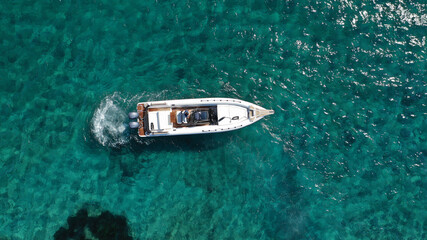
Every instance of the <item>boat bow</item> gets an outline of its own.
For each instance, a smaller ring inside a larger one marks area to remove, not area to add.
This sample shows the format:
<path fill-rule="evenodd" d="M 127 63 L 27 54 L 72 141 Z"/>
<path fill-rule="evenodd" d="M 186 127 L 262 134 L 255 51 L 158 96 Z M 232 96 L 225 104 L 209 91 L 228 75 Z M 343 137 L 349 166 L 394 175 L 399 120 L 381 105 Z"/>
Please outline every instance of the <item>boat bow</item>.
<path fill-rule="evenodd" d="M 274 110 L 270 110 L 262 108 L 263 107 L 255 106 L 250 106 L 249 111 L 249 118 L 251 122 L 254 122 L 259 120 L 266 116 L 274 114 Z"/>

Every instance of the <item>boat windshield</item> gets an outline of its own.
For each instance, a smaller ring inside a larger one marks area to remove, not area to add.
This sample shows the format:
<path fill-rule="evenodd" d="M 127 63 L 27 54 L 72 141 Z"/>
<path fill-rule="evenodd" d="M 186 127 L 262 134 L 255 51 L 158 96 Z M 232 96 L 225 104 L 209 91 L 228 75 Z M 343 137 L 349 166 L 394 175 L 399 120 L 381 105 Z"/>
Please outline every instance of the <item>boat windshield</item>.
<path fill-rule="evenodd" d="M 209 120 L 209 112 L 207 111 L 198 111 L 194 113 L 195 115 L 195 120 L 198 122 L 208 122 Z"/>

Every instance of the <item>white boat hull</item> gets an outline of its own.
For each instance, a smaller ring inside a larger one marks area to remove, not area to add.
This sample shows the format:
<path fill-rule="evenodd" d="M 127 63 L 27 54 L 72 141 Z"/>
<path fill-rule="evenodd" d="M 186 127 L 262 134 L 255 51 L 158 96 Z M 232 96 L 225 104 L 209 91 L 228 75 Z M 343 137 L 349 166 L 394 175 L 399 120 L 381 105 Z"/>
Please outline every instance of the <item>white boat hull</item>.
<path fill-rule="evenodd" d="M 201 98 L 197 99 L 188 99 L 145 102 L 138 103 L 137 107 L 138 115 L 137 121 L 139 125 L 138 130 L 138 136 L 143 137 L 173 136 L 182 135 L 203 134 L 225 132 L 240 129 L 260 120 L 265 116 L 273 114 L 274 110 L 268 110 L 252 103 L 236 99 L 226 98 Z"/>

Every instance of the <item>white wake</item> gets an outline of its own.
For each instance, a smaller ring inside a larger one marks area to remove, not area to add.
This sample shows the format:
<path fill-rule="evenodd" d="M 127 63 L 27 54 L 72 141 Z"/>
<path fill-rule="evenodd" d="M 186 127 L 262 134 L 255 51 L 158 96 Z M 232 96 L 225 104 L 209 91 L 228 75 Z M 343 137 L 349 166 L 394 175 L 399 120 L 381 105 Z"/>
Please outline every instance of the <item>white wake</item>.
<path fill-rule="evenodd" d="M 129 140 L 127 132 L 127 114 L 120 104 L 123 104 L 125 100 L 121 98 L 118 94 L 113 94 L 112 96 L 108 96 L 102 100 L 99 106 L 96 110 L 94 114 L 91 122 L 92 128 L 92 132 L 97 141 L 104 146 L 117 147 L 120 145 L 126 144 Z"/>

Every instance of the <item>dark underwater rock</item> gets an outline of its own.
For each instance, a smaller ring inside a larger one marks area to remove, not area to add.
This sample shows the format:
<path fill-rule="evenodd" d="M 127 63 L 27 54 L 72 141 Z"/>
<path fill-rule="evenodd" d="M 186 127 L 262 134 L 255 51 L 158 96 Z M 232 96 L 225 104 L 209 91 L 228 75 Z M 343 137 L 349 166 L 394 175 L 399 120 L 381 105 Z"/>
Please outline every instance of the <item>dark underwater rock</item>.
<path fill-rule="evenodd" d="M 114 215 L 108 211 L 103 212 L 98 216 L 94 217 L 88 216 L 88 212 L 86 209 L 82 209 L 74 216 L 70 216 L 67 220 L 68 228 L 61 227 L 54 235 L 54 239 L 59 240 L 67 239 L 71 240 L 92 239 L 95 237 L 100 240 L 129 240 L 133 238 L 129 236 L 129 229 L 126 218 L 124 216 Z"/>
<path fill-rule="evenodd" d="M 410 130 L 406 128 L 402 128 L 400 131 L 400 135 L 402 138 L 406 138 L 405 139 L 410 137 L 411 135 L 411 134 Z"/>
<path fill-rule="evenodd" d="M 347 131 L 344 132 L 344 142 L 346 146 L 351 146 L 356 140 L 356 139 L 351 132 L 347 130 Z"/>

